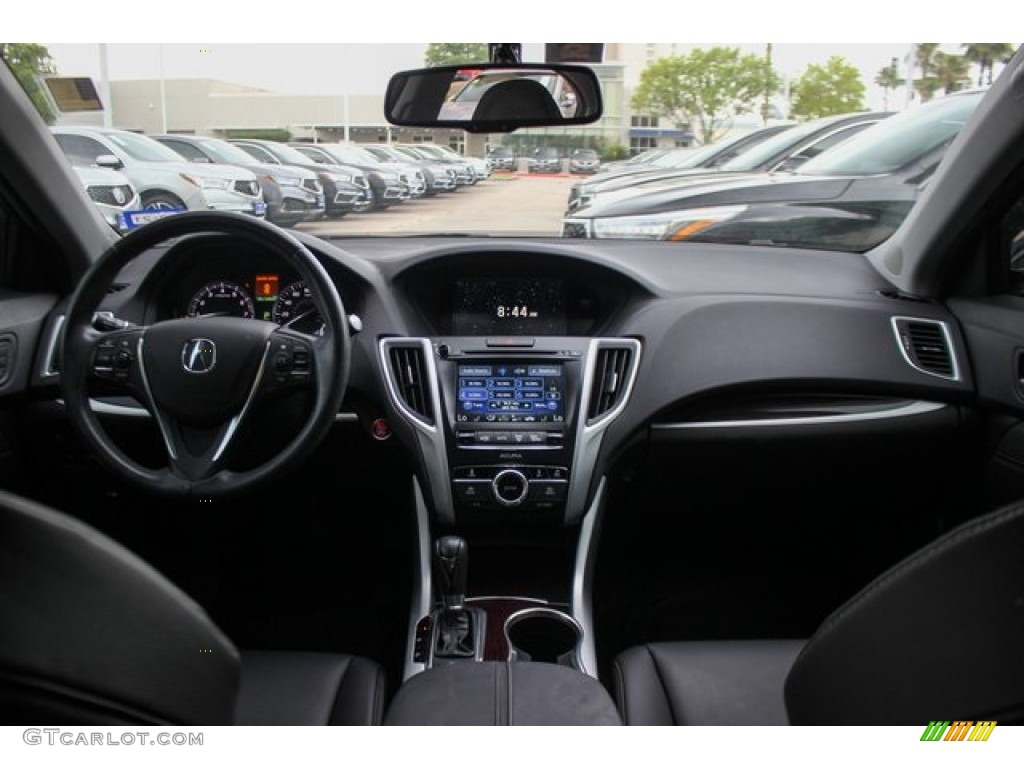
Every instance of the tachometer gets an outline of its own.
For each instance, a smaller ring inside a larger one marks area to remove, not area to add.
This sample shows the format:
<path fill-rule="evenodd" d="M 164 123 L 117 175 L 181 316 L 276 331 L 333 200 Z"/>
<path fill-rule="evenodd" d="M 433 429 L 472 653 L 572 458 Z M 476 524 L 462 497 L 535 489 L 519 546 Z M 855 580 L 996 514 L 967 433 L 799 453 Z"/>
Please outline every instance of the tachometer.
<path fill-rule="evenodd" d="M 253 301 L 247 291 L 236 283 L 225 281 L 218 281 L 203 286 L 193 297 L 189 305 L 187 313 L 189 317 L 195 317 L 207 315 L 223 315 L 250 318 L 254 318 L 254 308 Z"/>

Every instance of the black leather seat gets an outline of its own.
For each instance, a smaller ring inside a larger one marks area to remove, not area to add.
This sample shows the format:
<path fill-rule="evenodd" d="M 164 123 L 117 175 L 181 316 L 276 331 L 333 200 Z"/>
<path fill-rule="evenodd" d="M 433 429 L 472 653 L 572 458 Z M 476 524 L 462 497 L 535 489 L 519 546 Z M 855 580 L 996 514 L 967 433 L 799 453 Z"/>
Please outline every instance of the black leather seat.
<path fill-rule="evenodd" d="M 473 114 L 473 120 L 561 120 L 562 114 L 550 93 L 541 83 L 529 78 L 516 78 L 497 83 L 489 88 L 482 96 Z"/>
<path fill-rule="evenodd" d="M 629 649 L 615 660 L 613 685 L 620 710 L 627 725 L 818 725 L 920 725 L 936 718 L 1024 723 L 1024 503 L 1018 503 L 961 525 L 883 574 L 829 617 L 809 640 L 656 643 Z"/>
<path fill-rule="evenodd" d="M 385 689 L 382 670 L 374 661 L 346 655 L 266 652 L 240 653 L 192 600 L 131 552 L 79 521 L 0 490 L 0 722 L 7 724 L 121 725 L 130 724 L 339 724 L 367 725 L 380 723 Z"/>

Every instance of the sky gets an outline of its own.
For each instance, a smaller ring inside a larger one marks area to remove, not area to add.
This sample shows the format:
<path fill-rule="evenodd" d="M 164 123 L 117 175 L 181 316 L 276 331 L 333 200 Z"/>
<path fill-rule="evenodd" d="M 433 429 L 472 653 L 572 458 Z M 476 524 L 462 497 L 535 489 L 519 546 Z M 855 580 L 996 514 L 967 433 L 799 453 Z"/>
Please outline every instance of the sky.
<path fill-rule="evenodd" d="M 652 33 L 664 38 L 667 30 L 688 41 L 680 47 L 738 46 L 746 52 L 763 54 L 765 47 L 764 39 L 790 41 L 773 43 L 774 67 L 785 80 L 794 80 L 811 63 L 823 64 L 832 54 L 841 56 L 861 70 L 869 108 L 881 109 L 884 92 L 872 83 L 879 70 L 895 57 L 903 60 L 913 40 L 932 39 L 989 40 L 1002 38 L 998 14 L 956 14 L 953 20 L 933 19 L 910 7 L 902 8 L 888 0 L 865 0 L 840 6 L 825 0 L 773 0 L 771 4 L 743 0 L 695 5 L 651 6 L 641 14 L 629 14 L 628 5 L 620 2 L 581 13 L 574 4 L 517 0 L 515 15 L 483 3 L 477 8 L 467 0 L 452 6 L 417 6 L 401 1 L 387 5 L 339 3 L 335 0 L 305 0 L 294 15 L 280 4 L 254 14 L 252 5 L 234 0 L 176 0 L 173 5 L 147 4 L 144 13 L 96 14 L 91 3 L 78 0 L 51 0 L 45 3 L 8 4 L 4 12 L 5 38 L 46 43 L 61 74 L 99 77 L 99 40 L 106 40 L 111 80 L 210 77 L 285 93 L 330 95 L 381 93 L 394 70 L 422 67 L 425 45 L 425 41 L 486 39 L 500 17 L 502 35 L 528 41 L 549 30 L 563 30 L 575 40 L 649 41 Z M 542 43 L 524 43 L 524 59 L 542 60 Z M 943 50 L 960 52 L 960 43 L 943 43 Z M 220 42 L 193 42 L 199 32 Z"/>
<path fill-rule="evenodd" d="M 130 79 L 185 78 L 209 77 L 284 93 L 329 95 L 382 93 L 393 71 L 422 67 L 425 43 L 370 43 L 352 44 L 330 43 L 167 43 L 107 43 L 106 48 L 110 77 L 114 80 Z M 811 64 L 824 64 L 830 56 L 841 56 L 861 71 L 869 109 L 883 108 L 884 92 L 872 83 L 876 74 L 894 58 L 902 60 L 911 48 L 911 43 L 773 43 L 773 64 L 784 80 L 794 80 Z M 100 46 L 96 43 L 46 43 L 61 75 L 100 77 Z M 762 56 L 766 44 L 720 42 Z M 543 59 L 541 44 L 527 44 L 523 58 Z M 679 52 L 715 44 L 710 43 L 680 43 Z M 903 106 L 904 94 L 890 98 L 890 106 Z M 942 48 L 957 53 L 959 43 L 946 43 Z"/>

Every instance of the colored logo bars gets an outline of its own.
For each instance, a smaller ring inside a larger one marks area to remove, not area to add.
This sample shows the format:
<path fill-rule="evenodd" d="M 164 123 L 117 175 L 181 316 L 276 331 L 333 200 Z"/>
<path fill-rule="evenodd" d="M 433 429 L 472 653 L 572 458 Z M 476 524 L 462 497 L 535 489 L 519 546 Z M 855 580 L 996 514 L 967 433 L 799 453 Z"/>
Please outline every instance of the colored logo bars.
<path fill-rule="evenodd" d="M 996 721 L 953 721 L 930 721 L 920 739 L 922 741 L 987 741 L 997 723 Z"/>

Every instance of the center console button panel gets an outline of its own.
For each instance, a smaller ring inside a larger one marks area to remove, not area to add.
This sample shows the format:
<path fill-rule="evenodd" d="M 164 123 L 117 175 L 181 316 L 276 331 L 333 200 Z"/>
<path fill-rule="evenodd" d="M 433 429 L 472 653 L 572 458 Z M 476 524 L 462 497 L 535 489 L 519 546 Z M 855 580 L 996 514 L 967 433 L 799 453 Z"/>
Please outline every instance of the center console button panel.
<path fill-rule="evenodd" d="M 539 465 L 473 465 L 453 467 L 453 496 L 457 504 L 472 509 L 501 509 L 546 510 L 564 502 L 567 496 L 569 473 L 568 467 Z"/>

